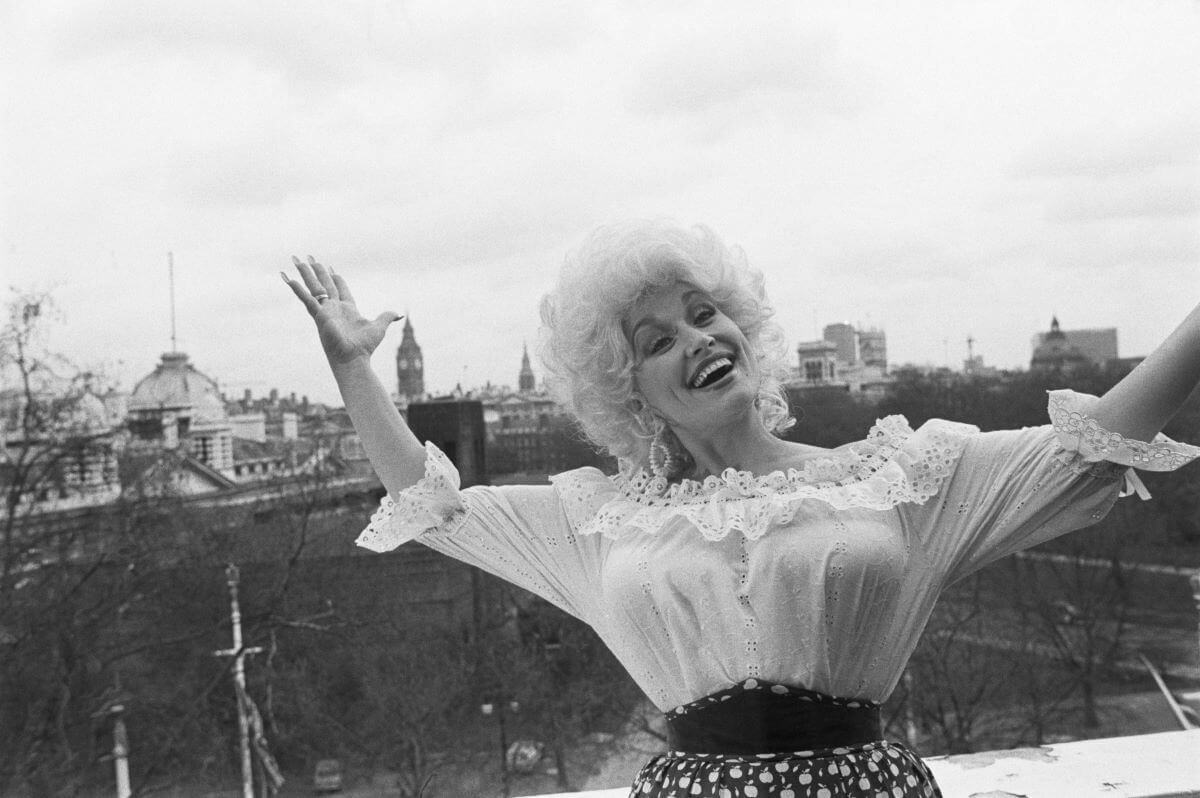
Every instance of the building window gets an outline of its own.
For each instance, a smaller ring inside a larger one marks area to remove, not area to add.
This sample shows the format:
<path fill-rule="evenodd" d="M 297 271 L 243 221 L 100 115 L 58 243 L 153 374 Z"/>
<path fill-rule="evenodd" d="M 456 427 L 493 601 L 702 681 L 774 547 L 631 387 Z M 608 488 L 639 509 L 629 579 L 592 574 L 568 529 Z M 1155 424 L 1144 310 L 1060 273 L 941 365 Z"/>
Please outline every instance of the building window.
<path fill-rule="evenodd" d="M 210 464 L 210 459 L 212 454 L 211 440 L 205 436 L 198 436 L 196 439 L 196 456 L 199 461 L 206 464 Z"/>

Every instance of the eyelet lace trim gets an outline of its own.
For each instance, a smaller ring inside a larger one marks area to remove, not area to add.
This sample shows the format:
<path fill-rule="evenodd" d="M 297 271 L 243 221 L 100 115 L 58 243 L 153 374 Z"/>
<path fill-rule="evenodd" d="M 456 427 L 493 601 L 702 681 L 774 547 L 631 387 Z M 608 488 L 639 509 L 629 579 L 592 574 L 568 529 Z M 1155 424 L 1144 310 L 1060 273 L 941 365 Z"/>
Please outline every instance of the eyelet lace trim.
<path fill-rule="evenodd" d="M 641 469 L 631 474 L 619 474 L 612 478 L 623 497 L 646 505 L 659 506 L 738 500 L 804 489 L 857 488 L 872 475 L 884 469 L 903 452 L 909 461 L 926 461 L 927 468 L 919 470 L 928 477 L 912 485 L 891 484 L 888 489 L 902 492 L 901 501 L 913 500 L 913 494 L 921 494 L 919 501 L 923 501 L 935 493 L 960 453 L 967 435 L 978 430 L 968 425 L 935 420 L 921 437 L 929 437 L 915 450 L 904 452 L 905 445 L 915 433 L 903 416 L 893 415 L 876 422 L 865 440 L 804 463 L 802 467 L 775 471 L 762 476 L 730 468 L 718 476 L 710 476 L 701 481 L 688 479 L 672 484 Z"/>
<path fill-rule="evenodd" d="M 778 471 L 762 476 L 732 469 L 702 481 L 686 480 L 671 485 L 642 471 L 610 478 L 618 496 L 595 502 L 605 487 L 588 478 L 556 480 L 556 484 L 570 505 L 600 503 L 595 512 L 579 529 L 579 534 L 601 534 L 611 538 L 662 531 L 672 519 L 682 519 L 697 528 L 706 539 L 719 540 L 735 532 L 753 540 L 765 534 L 772 526 L 789 523 L 803 500 L 821 500 L 836 509 L 860 508 L 886 511 L 902 503 L 923 503 L 938 492 L 959 458 L 968 438 L 979 431 L 974 426 L 938 420 L 930 421 L 916 434 L 902 416 L 890 416 L 876 423 L 866 440 L 805 464 L 802 468 Z"/>
<path fill-rule="evenodd" d="M 390 495 L 383 498 L 368 525 L 356 540 L 356 544 L 375 552 L 388 552 L 430 530 L 451 533 L 459 528 L 467 517 L 467 509 L 459 496 L 460 476 L 453 464 L 433 443 L 426 443 L 425 476 L 414 485 L 402 491 L 393 499 Z"/>
<path fill-rule="evenodd" d="M 1097 397 L 1068 390 L 1048 391 L 1048 410 L 1051 422 L 1061 445 L 1068 451 L 1077 452 L 1086 463 L 1104 461 L 1148 471 L 1171 471 L 1179 468 L 1200 456 L 1200 448 L 1176 442 L 1160 433 L 1150 442 L 1138 441 L 1104 429 L 1090 415 L 1098 401 Z"/>

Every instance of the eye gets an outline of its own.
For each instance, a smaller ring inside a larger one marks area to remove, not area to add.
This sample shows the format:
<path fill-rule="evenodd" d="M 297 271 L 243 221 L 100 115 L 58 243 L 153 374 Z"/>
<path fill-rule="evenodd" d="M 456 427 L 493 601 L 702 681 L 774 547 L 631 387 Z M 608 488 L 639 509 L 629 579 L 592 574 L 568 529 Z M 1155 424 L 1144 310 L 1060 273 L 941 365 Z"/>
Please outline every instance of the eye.
<path fill-rule="evenodd" d="M 651 354 L 657 353 L 665 349 L 671 343 L 671 337 L 666 335 L 660 335 L 650 340 L 647 346 L 647 352 Z"/>
<path fill-rule="evenodd" d="M 711 320 L 716 314 L 716 309 L 710 305 L 702 305 L 697 310 L 693 321 L 697 324 L 702 324 Z"/>

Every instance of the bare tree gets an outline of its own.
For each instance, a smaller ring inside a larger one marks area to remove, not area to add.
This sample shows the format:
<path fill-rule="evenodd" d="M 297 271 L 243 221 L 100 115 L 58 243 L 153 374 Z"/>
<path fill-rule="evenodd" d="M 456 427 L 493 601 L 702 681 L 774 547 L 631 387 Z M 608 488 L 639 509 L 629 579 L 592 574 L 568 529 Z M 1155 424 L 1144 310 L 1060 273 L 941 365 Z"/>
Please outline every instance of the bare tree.
<path fill-rule="evenodd" d="M 12 291 L 0 332 L 0 486 L 4 501 L 0 513 L 0 719 L 0 788 L 17 779 L 44 795 L 57 790 L 53 773 L 74 773 L 95 754 L 91 705 L 102 635 L 98 619 L 113 613 L 122 598 L 119 587 L 128 580 L 111 572 L 110 562 L 85 556 L 97 540 L 86 507 L 102 499 L 115 467 L 114 433 L 96 414 L 92 375 L 80 373 L 46 346 L 46 322 L 54 318 L 53 304 L 46 293 Z"/>
<path fill-rule="evenodd" d="M 618 743 L 617 733 L 643 699 L 632 679 L 590 627 L 540 599 L 524 602 L 517 620 L 520 636 L 509 645 L 503 657 L 490 656 L 515 697 L 521 701 L 523 722 L 534 731 L 553 759 L 558 789 L 565 791 L 576 789 L 576 768 L 586 774 Z"/>
<path fill-rule="evenodd" d="M 1000 736 L 1008 723 L 1006 702 L 1018 673 L 1014 651 L 998 652 L 989 643 L 1005 638 L 997 634 L 997 619 L 991 610 L 982 579 L 976 575 L 957 585 L 940 600 L 910 662 L 904 686 L 893 705 L 891 725 L 898 726 L 904 719 L 917 726 L 924 738 L 921 745 L 927 750 L 952 753 L 972 751 Z M 908 737 L 910 730 L 902 728 L 901 733 Z"/>
<path fill-rule="evenodd" d="M 1084 732 L 1098 728 L 1101 723 L 1097 703 L 1098 687 L 1126 652 L 1123 645 L 1130 618 L 1132 593 L 1137 572 L 1126 564 L 1123 553 L 1136 529 L 1129 523 L 1135 510 L 1123 502 L 1100 525 L 1060 540 L 1054 550 L 1018 559 L 1014 569 L 1016 606 L 1027 628 L 1032 631 L 1049 659 L 1067 672 L 1081 700 Z"/>

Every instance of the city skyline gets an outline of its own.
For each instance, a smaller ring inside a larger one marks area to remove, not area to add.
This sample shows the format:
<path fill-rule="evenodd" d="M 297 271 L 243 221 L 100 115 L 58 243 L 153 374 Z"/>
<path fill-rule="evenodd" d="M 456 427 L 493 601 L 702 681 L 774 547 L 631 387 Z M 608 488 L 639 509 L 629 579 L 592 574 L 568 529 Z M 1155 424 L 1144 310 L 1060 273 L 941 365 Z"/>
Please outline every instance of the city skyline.
<path fill-rule="evenodd" d="M 956 4 L 770 3 L 748 9 L 715 3 L 644 8 L 634 4 L 490 6 L 366 1 L 353 7 L 224 3 L 196 6 L 75 0 L 61 4 L 10 3 L 0 9 L 7 100 L 4 196 L 0 230 L 5 285 L 52 289 L 63 318 L 52 322 L 52 346 L 82 366 L 102 369 L 127 390 L 171 347 L 167 251 L 175 252 L 178 348 L 234 395 L 278 388 L 332 404 L 338 401 L 309 320 L 277 277 L 293 255 L 313 255 L 344 273 L 369 316 L 390 308 L 411 315 L 433 392 L 486 383 L 514 385 L 523 341 L 536 359 L 537 305 L 566 253 L 597 225 L 634 215 L 707 223 L 762 271 L 790 344 L 820 337 L 821 326 L 839 321 L 887 330 L 889 362 L 961 366 L 969 335 L 989 366 L 1027 367 L 1029 339 L 1056 315 L 1067 329 L 1119 327 L 1122 356 L 1146 355 L 1200 300 L 1200 65 L 1192 52 L 1200 31 L 1200 7 L 1182 0 L 1133 7 L 1109 2 Z M 374 361 L 383 382 L 393 386 L 398 324 Z"/>
<path fill-rule="evenodd" d="M 479 383 L 457 383 L 450 385 L 434 385 L 416 395 L 397 389 L 399 377 L 397 360 L 404 355 L 403 346 L 393 347 L 390 358 L 381 349 L 376 355 L 375 368 L 385 386 L 393 396 L 406 396 L 411 399 L 423 396 L 442 397 L 453 395 L 460 389 L 467 394 L 489 391 L 497 395 L 506 391 L 514 394 L 541 391 L 545 388 L 540 364 L 531 364 L 527 346 L 523 343 L 523 350 L 515 369 L 516 379 L 487 380 Z M 222 380 L 219 371 L 207 371 L 192 363 L 194 367 L 217 385 L 226 401 L 263 400 L 298 402 L 305 401 L 340 406 L 340 398 L 335 395 L 328 398 L 314 397 L 283 385 L 271 385 L 258 390 L 246 386 L 232 385 Z M 887 364 L 883 373 L 892 373 L 897 369 L 909 367 L 927 368 L 943 368 L 962 373 L 966 368 L 968 357 L 964 357 L 955 362 L 946 363 L 909 361 Z M 803 380 L 802 358 L 796 350 L 823 340 L 828 343 L 837 343 L 828 336 L 818 336 L 811 340 L 796 340 L 791 342 L 788 361 L 798 379 Z M 1073 333 L 1118 332 L 1114 327 L 1101 330 L 1064 330 L 1069 341 Z M 976 367 L 985 366 L 991 369 L 997 368 L 981 354 L 975 351 Z M 1030 345 L 1031 354 L 1047 331 L 1037 331 Z M 1026 362 L 1001 370 L 1012 371 L 1030 370 L 1028 357 Z M 858 331 L 886 337 L 886 330 L 865 328 Z M 151 369 L 134 378 L 134 385 L 155 372 Z M 533 384 L 530 388 L 523 369 L 531 367 Z M 118 391 L 130 392 L 133 386 L 117 386 Z M 848 325 L 843 322 L 836 322 L 825 327 Z M 838 352 L 838 363 L 848 365 Z M 972 349 L 964 340 L 964 353 Z M 172 353 L 168 348 L 163 354 L 164 359 Z M 179 354 L 188 355 L 180 348 Z M 1103 359 L 1095 362 L 1102 365 Z"/>

